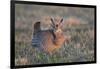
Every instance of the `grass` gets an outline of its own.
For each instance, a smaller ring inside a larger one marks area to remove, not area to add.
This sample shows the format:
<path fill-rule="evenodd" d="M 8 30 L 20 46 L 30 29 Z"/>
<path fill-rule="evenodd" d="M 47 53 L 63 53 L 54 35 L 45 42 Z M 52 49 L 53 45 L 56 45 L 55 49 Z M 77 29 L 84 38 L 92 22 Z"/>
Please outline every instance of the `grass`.
<path fill-rule="evenodd" d="M 90 8 L 83 8 L 63 7 L 56 7 L 45 6 L 43 7 L 35 5 L 21 5 L 17 4 L 15 10 L 16 10 L 15 15 L 15 65 L 27 65 L 40 64 L 57 63 L 62 63 L 77 62 L 90 61 L 94 61 L 94 46 L 95 48 L 94 39 L 94 9 Z M 31 45 L 32 39 L 33 29 L 34 31 L 33 26 L 36 21 L 41 21 L 42 25 L 43 30 L 44 29 L 49 27 L 50 23 L 49 17 L 52 17 L 50 16 L 54 17 L 59 16 L 59 17 L 63 17 L 65 21 L 69 19 L 67 18 L 72 18 L 72 20 L 73 20 L 79 23 L 80 24 L 74 23 L 70 25 L 70 21 L 68 25 L 68 23 L 64 22 L 64 28 L 63 26 L 64 33 L 66 36 L 69 35 L 71 36 L 71 39 L 69 43 L 63 45 L 62 48 L 61 48 L 51 55 L 44 53 L 39 50 Z M 62 11 L 57 11 L 57 10 L 61 10 Z M 47 8 L 49 7 L 49 9 Z M 73 17 L 74 15 L 74 19 Z M 75 20 L 76 19 L 78 20 Z"/>

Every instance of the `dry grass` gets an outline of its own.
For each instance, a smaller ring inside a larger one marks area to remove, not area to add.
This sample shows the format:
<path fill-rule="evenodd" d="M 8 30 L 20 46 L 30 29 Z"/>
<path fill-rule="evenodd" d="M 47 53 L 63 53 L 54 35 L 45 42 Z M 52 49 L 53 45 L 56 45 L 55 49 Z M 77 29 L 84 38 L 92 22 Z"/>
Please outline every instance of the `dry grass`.
<path fill-rule="evenodd" d="M 15 64 L 18 65 L 26 65 L 39 64 L 56 63 L 62 63 L 77 62 L 90 61 L 94 61 L 94 46 L 95 48 L 94 41 L 94 9 L 90 8 L 83 8 L 63 7 L 57 7 L 43 6 L 45 7 L 34 5 L 16 5 L 15 11 L 16 9 L 15 16 Z M 58 50 L 53 54 L 51 55 L 44 53 L 40 51 L 36 48 L 32 47 L 31 43 L 33 30 L 34 30 L 32 25 L 37 21 L 41 21 L 42 25 L 42 29 L 48 29 L 50 27 L 50 23 L 51 23 L 49 19 L 51 17 L 58 17 L 56 16 L 63 17 L 65 21 L 64 20 L 64 25 L 63 29 L 66 36 L 69 35 L 71 36 L 71 39 L 69 43 L 64 45 L 63 47 Z M 69 26 L 68 24 L 69 22 Z"/>

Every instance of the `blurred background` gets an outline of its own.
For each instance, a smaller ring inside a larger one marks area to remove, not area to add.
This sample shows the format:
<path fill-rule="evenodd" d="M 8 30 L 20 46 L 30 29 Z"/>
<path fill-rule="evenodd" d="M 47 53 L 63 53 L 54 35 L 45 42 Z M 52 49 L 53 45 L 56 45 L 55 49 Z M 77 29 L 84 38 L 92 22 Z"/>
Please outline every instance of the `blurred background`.
<path fill-rule="evenodd" d="M 90 8 L 76 7 L 65 7 L 55 6 L 37 5 L 20 4 L 16 4 L 15 7 L 15 64 L 18 65 L 27 65 L 40 64 L 57 63 L 64 63 L 77 62 L 94 61 L 94 46 L 95 48 L 94 39 L 94 25 L 95 23 L 94 18 L 94 8 Z M 41 52 L 35 48 L 31 45 L 33 33 L 33 26 L 35 22 L 40 21 L 41 21 L 42 30 L 43 29 L 48 29 L 50 26 L 50 19 L 51 17 L 58 18 L 63 18 L 64 20 L 63 25 L 64 23 L 63 28 L 64 34 L 67 36 L 71 36 L 71 39 L 69 43 L 63 46 L 57 52 L 52 55 L 49 55 Z"/>

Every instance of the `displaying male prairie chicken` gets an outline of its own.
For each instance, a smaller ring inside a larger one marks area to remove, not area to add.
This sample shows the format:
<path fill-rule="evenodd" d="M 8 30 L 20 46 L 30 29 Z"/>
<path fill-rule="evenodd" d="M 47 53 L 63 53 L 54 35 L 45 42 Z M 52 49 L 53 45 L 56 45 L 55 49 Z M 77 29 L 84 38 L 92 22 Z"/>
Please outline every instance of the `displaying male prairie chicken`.
<path fill-rule="evenodd" d="M 59 22 L 55 22 L 51 17 L 51 20 L 52 24 L 51 25 L 52 29 L 44 30 L 42 30 L 40 25 L 41 23 L 40 22 L 36 22 L 34 25 L 34 31 L 32 41 L 32 46 L 39 48 L 38 49 L 43 51 L 47 53 L 51 53 L 57 50 L 62 47 L 62 46 L 64 43 L 66 39 L 66 38 L 61 28 L 63 24 L 62 25 L 63 19 L 59 20 Z"/>

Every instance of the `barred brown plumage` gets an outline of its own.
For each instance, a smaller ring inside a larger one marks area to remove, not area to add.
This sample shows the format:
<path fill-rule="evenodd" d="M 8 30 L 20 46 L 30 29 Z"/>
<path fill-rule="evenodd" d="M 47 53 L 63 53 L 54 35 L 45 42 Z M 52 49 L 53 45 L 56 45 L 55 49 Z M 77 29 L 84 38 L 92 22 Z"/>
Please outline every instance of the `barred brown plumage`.
<path fill-rule="evenodd" d="M 32 46 L 37 47 L 41 50 L 47 53 L 51 53 L 56 50 L 60 48 L 61 48 L 61 47 L 65 41 L 66 39 L 65 35 L 64 35 L 62 30 L 61 27 L 63 19 L 59 20 L 61 21 L 57 23 L 56 24 L 52 18 L 51 19 L 52 25 L 51 23 L 52 29 L 45 30 L 41 30 L 40 26 L 40 22 L 35 23 L 34 26 L 35 26 L 34 29 L 33 37 L 32 42 Z"/>

